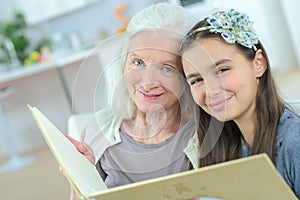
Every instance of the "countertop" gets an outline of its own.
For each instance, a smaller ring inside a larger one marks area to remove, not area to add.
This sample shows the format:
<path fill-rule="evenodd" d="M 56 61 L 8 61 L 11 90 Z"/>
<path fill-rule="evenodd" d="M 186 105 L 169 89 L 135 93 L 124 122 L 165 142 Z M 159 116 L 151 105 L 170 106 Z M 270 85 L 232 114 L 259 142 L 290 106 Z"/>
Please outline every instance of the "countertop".
<path fill-rule="evenodd" d="M 27 66 L 23 66 L 3 72 L 0 73 L 0 85 L 8 82 L 23 78 L 46 71 L 55 69 L 60 68 L 68 64 L 79 61 L 85 58 L 91 53 L 92 49 L 90 48 L 86 48 L 84 49 L 77 50 L 71 51 L 67 51 L 54 58 L 53 59 L 52 57 L 50 62 L 45 62 L 39 63 L 32 65 Z"/>

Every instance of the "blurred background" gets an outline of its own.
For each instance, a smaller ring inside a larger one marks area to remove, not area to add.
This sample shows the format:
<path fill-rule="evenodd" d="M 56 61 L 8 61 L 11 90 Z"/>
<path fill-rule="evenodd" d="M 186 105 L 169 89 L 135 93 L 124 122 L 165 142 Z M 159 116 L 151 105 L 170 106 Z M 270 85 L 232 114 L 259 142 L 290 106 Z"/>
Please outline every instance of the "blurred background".
<path fill-rule="evenodd" d="M 68 199 L 69 195 L 69 185 L 65 178 L 59 172 L 57 163 L 50 152 L 26 106 L 28 104 L 36 106 L 63 132 L 68 132 L 68 120 L 71 115 L 88 113 L 94 110 L 93 93 L 101 72 L 101 61 L 98 57 L 91 54 L 94 47 L 109 37 L 124 31 L 129 20 L 135 13 L 153 3 L 168 1 L 150 0 L 113 0 L 53 0 L 49 1 L 29 0 L 0 0 L 0 126 L 0 177 L 1 199 L 17 200 L 22 199 L 45 199 L 49 200 Z M 298 105 L 300 100 L 299 88 L 300 82 L 300 39 L 298 35 L 300 27 L 296 9 L 300 7 L 300 1 L 288 0 L 173 0 L 169 1 L 182 6 L 197 15 L 200 19 L 204 16 L 218 10 L 228 8 L 234 8 L 249 14 L 268 53 L 276 80 L 285 98 L 299 109 Z M 81 68 L 83 61 L 85 68 Z"/>

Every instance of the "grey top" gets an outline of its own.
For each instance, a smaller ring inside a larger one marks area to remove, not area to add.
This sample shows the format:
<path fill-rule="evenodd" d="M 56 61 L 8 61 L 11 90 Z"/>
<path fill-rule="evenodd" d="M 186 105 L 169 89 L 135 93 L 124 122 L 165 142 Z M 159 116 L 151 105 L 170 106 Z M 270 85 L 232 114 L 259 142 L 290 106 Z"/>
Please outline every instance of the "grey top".
<path fill-rule="evenodd" d="M 286 182 L 289 186 L 300 200 L 300 118 L 295 114 L 287 109 L 286 108 L 283 114 L 280 119 L 277 132 L 276 145 L 277 150 L 276 157 L 276 165 L 277 169 Z M 243 145 L 243 156 L 249 155 L 249 152 L 244 142 Z"/>
<path fill-rule="evenodd" d="M 189 141 L 193 136 L 195 132 L 194 124 L 192 120 L 190 120 L 176 133 L 161 143 L 155 144 L 143 144 L 133 140 L 121 127 L 120 130 L 121 142 L 106 149 L 104 153 L 96 164 L 96 167 L 108 188 L 159 177 L 189 170 L 192 168 L 191 164 L 183 149 L 187 146 Z"/>

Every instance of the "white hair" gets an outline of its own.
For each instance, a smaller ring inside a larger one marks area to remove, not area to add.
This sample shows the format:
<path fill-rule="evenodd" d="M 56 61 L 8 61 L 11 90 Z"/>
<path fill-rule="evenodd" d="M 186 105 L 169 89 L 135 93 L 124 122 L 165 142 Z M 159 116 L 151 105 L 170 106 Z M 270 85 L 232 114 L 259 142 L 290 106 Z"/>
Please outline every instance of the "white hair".
<path fill-rule="evenodd" d="M 182 7 L 171 3 L 158 3 L 150 6 L 142 10 L 132 17 L 128 25 L 127 29 L 127 33 L 132 32 L 136 32 L 141 31 L 144 29 L 165 29 L 184 35 L 197 23 L 198 19 L 192 14 L 186 10 Z M 120 51 L 119 57 L 114 61 L 110 65 L 107 69 L 105 77 L 106 77 L 108 86 L 108 105 L 112 108 L 114 116 L 118 118 L 121 117 L 122 119 L 127 118 L 127 119 L 131 118 L 136 105 L 132 101 L 128 92 L 124 78 L 124 71 L 125 63 L 126 51 L 123 50 L 128 47 L 125 44 Z M 186 107 L 185 110 L 190 110 L 187 112 L 191 112 L 191 107 L 187 105 L 193 105 L 191 96 L 187 95 L 183 95 L 180 99 L 182 106 Z M 126 40 L 129 40 L 128 36 Z"/>
<path fill-rule="evenodd" d="M 168 3 L 158 3 L 152 5 L 137 13 L 131 20 L 128 25 L 127 31 L 142 30 L 140 29 L 152 28 L 169 29 L 178 32 L 182 34 L 186 34 L 192 27 L 194 25 L 198 22 L 198 19 L 188 11 L 182 7 L 174 4 Z"/>

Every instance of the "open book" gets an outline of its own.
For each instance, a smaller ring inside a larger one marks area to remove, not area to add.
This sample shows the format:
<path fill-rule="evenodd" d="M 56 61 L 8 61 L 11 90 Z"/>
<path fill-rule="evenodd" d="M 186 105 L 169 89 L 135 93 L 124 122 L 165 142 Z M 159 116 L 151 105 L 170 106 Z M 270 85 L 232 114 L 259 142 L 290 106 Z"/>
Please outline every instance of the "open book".
<path fill-rule="evenodd" d="M 139 200 L 173 200 L 177 199 L 212 200 L 233 200 L 237 199 L 250 200 L 264 200 L 268 199 L 277 200 L 297 200 L 297 198 L 287 185 L 280 175 L 271 161 L 266 154 L 261 154 L 198 169 L 149 180 L 108 189 L 106 187 L 94 166 L 81 154 L 77 150 L 55 126 L 35 107 L 28 106 L 44 138 L 58 163 L 63 169 L 70 183 L 76 191 L 83 199 L 106 200 L 122 199 Z"/>

